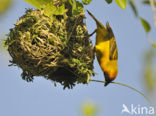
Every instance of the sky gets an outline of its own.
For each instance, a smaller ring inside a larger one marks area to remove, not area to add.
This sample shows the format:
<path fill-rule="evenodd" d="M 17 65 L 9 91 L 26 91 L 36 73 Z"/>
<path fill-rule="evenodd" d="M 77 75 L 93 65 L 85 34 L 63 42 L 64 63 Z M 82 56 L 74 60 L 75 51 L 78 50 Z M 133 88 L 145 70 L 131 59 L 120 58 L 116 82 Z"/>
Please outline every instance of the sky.
<path fill-rule="evenodd" d="M 91 82 L 87 85 L 79 84 L 75 86 L 72 90 L 67 89 L 63 91 L 63 87 L 59 84 L 57 84 L 57 87 L 54 87 L 54 83 L 41 77 L 35 77 L 34 82 L 29 84 L 20 77 L 22 70 L 16 67 L 8 67 L 9 61 L 11 59 L 7 52 L 1 52 L 0 55 L 0 116 L 44 116 L 82 116 L 81 111 L 81 107 L 83 103 L 89 100 L 93 102 L 99 109 L 98 116 L 130 116 L 130 114 L 125 113 L 121 113 L 123 104 L 130 108 L 132 103 L 135 106 L 143 106 L 150 107 L 149 103 L 139 94 L 134 91 L 127 88 L 117 85 L 111 84 L 105 88 L 102 83 Z M 89 10 L 101 23 L 106 24 L 107 21 L 109 21 L 115 35 L 118 47 L 119 57 L 118 61 L 119 73 L 115 82 L 123 83 L 131 86 L 143 92 L 152 100 L 153 104 L 156 104 L 154 97 L 156 96 L 156 95 L 152 95 L 145 91 L 145 87 L 143 79 L 143 59 L 144 51 L 150 48 L 150 44 L 147 39 L 145 32 L 140 23 L 138 19 L 136 18 L 128 5 L 126 10 L 123 10 L 117 6 L 114 1 L 111 5 L 106 4 L 105 0 L 94 0 L 89 6 L 85 6 L 85 10 Z M 19 17 L 23 15 L 26 9 L 24 8 L 32 8 L 32 6 L 22 0 L 14 0 L 14 2 L 10 9 L 2 16 L 0 18 L 0 33 L 1 37 L 5 34 L 9 33 L 9 29 L 14 27 L 14 23 L 18 20 Z M 137 3 L 140 16 L 141 16 L 150 21 L 150 23 L 152 26 L 152 31 L 149 35 L 154 41 L 155 33 L 155 28 L 153 22 L 153 17 L 152 13 L 151 8 L 147 6 L 143 6 L 139 3 Z M 86 20 L 85 20 L 87 27 L 89 33 L 92 33 L 96 27 L 94 20 L 86 13 Z M 94 62 L 94 71 L 98 74 L 92 79 L 100 80 L 104 80 L 103 72 L 101 70 L 96 59 Z M 94 45 L 95 43 L 95 34 L 90 39 Z"/>

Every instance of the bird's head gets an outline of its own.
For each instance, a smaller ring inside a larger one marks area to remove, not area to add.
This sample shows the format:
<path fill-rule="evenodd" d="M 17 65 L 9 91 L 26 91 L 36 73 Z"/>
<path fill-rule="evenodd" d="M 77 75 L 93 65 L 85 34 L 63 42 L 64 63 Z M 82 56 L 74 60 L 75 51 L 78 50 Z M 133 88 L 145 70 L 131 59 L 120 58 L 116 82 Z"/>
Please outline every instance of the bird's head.
<path fill-rule="evenodd" d="M 113 81 L 116 77 L 118 73 L 118 70 L 114 70 L 113 72 L 109 73 L 105 72 L 104 74 L 105 76 L 105 80 L 106 82 L 104 86 L 106 86 Z"/>

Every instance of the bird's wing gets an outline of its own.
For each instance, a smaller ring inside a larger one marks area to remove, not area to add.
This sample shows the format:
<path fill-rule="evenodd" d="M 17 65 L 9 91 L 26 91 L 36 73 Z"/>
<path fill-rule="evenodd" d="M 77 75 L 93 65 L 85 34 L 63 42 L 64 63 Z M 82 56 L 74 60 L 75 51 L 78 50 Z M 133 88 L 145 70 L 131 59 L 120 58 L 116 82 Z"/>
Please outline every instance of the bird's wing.
<path fill-rule="evenodd" d="M 110 48 L 109 46 L 110 50 L 110 60 L 117 60 L 118 58 L 118 56 L 117 45 L 114 37 L 110 39 Z"/>
<path fill-rule="evenodd" d="M 109 23 L 109 22 L 106 23 L 107 33 L 108 31 L 107 37 L 109 38 L 110 44 L 110 48 L 109 46 L 110 50 L 110 54 L 109 52 L 110 55 L 109 56 L 110 60 L 117 60 L 118 59 L 118 55 L 117 46 L 113 32 L 111 27 Z"/>

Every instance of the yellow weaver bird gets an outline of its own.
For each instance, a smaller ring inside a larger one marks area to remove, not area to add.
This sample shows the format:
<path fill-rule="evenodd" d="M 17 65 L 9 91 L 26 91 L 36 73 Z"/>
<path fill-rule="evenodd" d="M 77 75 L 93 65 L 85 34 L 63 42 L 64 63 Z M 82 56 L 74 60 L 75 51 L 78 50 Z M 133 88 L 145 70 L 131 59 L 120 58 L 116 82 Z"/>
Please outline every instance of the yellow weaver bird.
<path fill-rule="evenodd" d="M 117 67 L 118 53 L 117 46 L 113 32 L 108 22 L 106 23 L 106 27 L 101 23 L 88 11 L 87 11 L 90 16 L 95 20 L 97 27 L 97 28 L 91 35 L 95 32 L 96 32 L 96 37 L 95 50 L 97 59 L 99 64 L 101 68 L 104 73 L 105 79 L 106 82 L 104 86 L 106 86 L 115 79 L 118 73 L 118 65 Z"/>

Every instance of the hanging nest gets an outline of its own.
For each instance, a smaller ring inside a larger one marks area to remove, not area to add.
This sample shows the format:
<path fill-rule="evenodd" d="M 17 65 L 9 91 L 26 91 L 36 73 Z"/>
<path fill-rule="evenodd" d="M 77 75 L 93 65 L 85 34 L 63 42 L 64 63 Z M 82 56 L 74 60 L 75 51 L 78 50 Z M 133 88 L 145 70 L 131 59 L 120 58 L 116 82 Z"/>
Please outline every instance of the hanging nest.
<path fill-rule="evenodd" d="M 54 16 L 50 18 L 44 15 L 42 10 L 36 10 L 28 9 L 25 14 L 18 20 L 13 29 L 10 29 L 10 33 L 9 33 L 7 38 L 5 44 L 8 48 L 9 53 L 12 58 L 11 65 L 15 65 L 21 68 L 23 72 L 21 75 L 23 79 L 29 82 L 33 81 L 33 76 L 42 76 L 55 82 L 61 83 L 64 87 L 71 88 L 77 83 L 84 83 L 82 84 L 88 83 L 89 77 L 94 74 L 93 69 L 93 63 L 94 57 L 93 48 L 92 44 L 89 39 L 86 27 L 83 21 L 85 17 L 84 16 L 84 12 L 77 16 L 73 16 L 70 9 L 65 15 Z"/>

